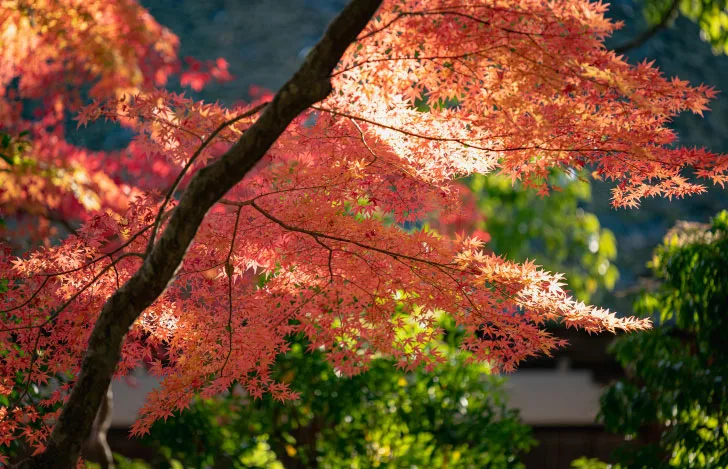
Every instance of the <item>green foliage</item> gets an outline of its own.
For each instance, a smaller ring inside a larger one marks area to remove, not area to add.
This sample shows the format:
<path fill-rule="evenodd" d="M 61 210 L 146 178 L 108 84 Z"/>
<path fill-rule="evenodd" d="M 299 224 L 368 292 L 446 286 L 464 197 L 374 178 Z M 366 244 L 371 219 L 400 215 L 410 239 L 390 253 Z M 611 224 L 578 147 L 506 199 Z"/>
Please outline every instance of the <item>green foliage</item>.
<path fill-rule="evenodd" d="M 469 185 L 478 200 L 477 204 L 485 219 L 481 228 L 489 233 L 492 239 L 488 246 L 497 253 L 519 262 L 529 259 L 534 259 L 548 270 L 565 273 L 570 288 L 579 299 L 586 301 L 601 288 L 612 290 L 618 277 L 618 271 L 612 263 L 617 254 L 615 237 L 610 230 L 602 228 L 596 216 L 583 210 L 580 206 L 591 199 L 591 189 L 589 183 L 579 178 L 560 174 L 552 181 L 560 189 L 547 197 L 542 197 L 532 190 L 526 190 L 501 175 L 494 174 L 489 176 L 477 175 L 471 178 Z"/>
<path fill-rule="evenodd" d="M 152 428 L 151 434 L 144 438 L 144 442 L 157 448 L 164 461 L 155 466 L 174 469 L 208 467 L 246 468 L 250 467 L 282 469 L 270 447 L 267 442 L 268 436 L 255 433 L 259 425 L 256 421 L 247 422 L 243 416 L 247 411 L 240 412 L 240 398 L 228 396 L 224 398 L 194 401 L 188 410 L 166 421 L 157 422 Z"/>
<path fill-rule="evenodd" d="M 574 469 L 620 469 L 618 465 L 612 465 L 593 458 L 589 458 L 583 457 L 571 462 L 571 468 Z"/>
<path fill-rule="evenodd" d="M 715 52 L 724 54 L 728 53 L 728 12 L 726 9 L 727 4 L 725 0 L 702 0 L 698 1 L 690 0 L 681 0 L 679 3 L 679 10 L 682 15 L 697 23 L 701 29 L 701 38 L 705 40 L 711 44 Z"/>
<path fill-rule="evenodd" d="M 728 212 L 722 212 L 714 218 L 711 225 L 681 223 L 667 235 L 664 242 L 656 251 L 650 267 L 661 282 L 656 291 L 644 294 L 635 304 L 637 312 L 657 318 L 658 326 L 652 331 L 622 337 L 615 342 L 612 351 L 627 372 L 628 378 L 612 386 L 602 397 L 601 417 L 608 429 L 630 436 L 644 435 L 650 431 L 660 434 L 645 447 L 624 448 L 620 455 L 621 462 L 628 468 L 660 468 L 667 467 L 715 469 L 728 467 L 728 343 L 725 339 L 725 332 L 728 328 Z"/>
<path fill-rule="evenodd" d="M 127 458 L 120 454 L 114 453 L 113 456 L 116 469 L 150 469 L 152 466 L 147 462 L 141 459 L 133 459 Z M 170 469 L 184 469 L 184 466 L 177 460 L 171 459 L 166 462 Z M 102 465 L 86 461 L 84 467 L 87 469 L 100 469 Z"/>
<path fill-rule="evenodd" d="M 319 351 L 307 353 L 303 342 L 296 342 L 284 360 L 280 361 L 275 370 L 276 377 L 300 389 L 300 400 L 281 404 L 267 397 L 253 401 L 234 393 L 220 400 L 199 400 L 185 413 L 155 425 L 147 440 L 159 446 L 167 458 L 176 458 L 189 467 L 302 467 L 355 468 L 384 467 L 519 468 L 518 454 L 533 446 L 529 428 L 519 423 L 516 411 L 506 409 L 501 378 L 489 375 L 489 370 L 482 365 L 465 365 L 467 356 L 447 345 L 449 361 L 430 372 L 418 371 L 407 373 L 396 369 L 394 362 L 384 358 L 375 359 L 367 372 L 351 378 L 338 377 Z"/>
<path fill-rule="evenodd" d="M 728 54 L 728 3 L 724 0 L 644 0 L 644 12 L 648 23 L 655 25 L 663 23 L 675 12 L 691 20 L 699 25 L 701 38 L 711 44 L 715 53 Z"/>
<path fill-rule="evenodd" d="M 26 138 L 29 132 L 23 131 L 16 137 L 0 131 L 0 157 L 7 165 L 12 166 L 24 161 L 23 153 L 29 148 L 30 142 Z"/>

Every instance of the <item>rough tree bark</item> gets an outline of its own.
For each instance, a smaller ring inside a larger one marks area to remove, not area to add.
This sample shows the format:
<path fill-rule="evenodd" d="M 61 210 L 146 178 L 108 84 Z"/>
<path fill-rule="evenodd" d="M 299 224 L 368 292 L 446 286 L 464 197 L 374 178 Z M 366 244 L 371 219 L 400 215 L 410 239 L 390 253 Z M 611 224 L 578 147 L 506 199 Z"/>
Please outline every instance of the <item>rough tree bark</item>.
<path fill-rule="evenodd" d="M 105 396 L 120 356 L 121 347 L 126 333 L 142 312 L 161 295 L 172 279 L 208 210 L 250 171 L 295 117 L 315 103 L 327 97 L 331 90 L 330 75 L 343 54 L 376 12 L 382 0 L 352 0 L 332 22 L 323 36 L 294 75 L 277 93 L 258 119 L 222 157 L 197 172 L 184 192 L 165 229 L 145 258 L 139 270 L 107 300 L 93 329 L 79 375 L 67 402 L 49 438 L 44 452 L 21 463 L 19 467 L 41 469 L 70 469 L 75 467 L 84 441 L 90 432 L 98 409 Z"/>
<path fill-rule="evenodd" d="M 98 463 L 102 469 L 114 469 L 115 466 L 111 450 L 107 440 L 107 432 L 110 427 L 113 415 L 113 395 L 112 386 L 109 386 L 105 396 L 101 403 L 93 423 L 90 435 L 82 447 L 82 457 L 87 460 Z"/>

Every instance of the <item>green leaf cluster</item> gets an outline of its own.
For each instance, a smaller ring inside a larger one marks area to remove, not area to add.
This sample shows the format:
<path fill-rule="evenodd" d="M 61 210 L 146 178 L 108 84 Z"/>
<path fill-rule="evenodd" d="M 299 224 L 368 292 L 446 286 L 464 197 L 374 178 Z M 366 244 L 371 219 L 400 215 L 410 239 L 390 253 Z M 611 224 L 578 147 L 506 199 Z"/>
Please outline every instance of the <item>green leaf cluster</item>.
<path fill-rule="evenodd" d="M 626 468 L 690 468 L 715 469 L 728 467 L 728 340 L 724 339 L 728 326 L 728 211 L 717 215 L 709 225 L 682 222 L 667 235 L 662 245 L 657 248 L 650 266 L 660 284 L 653 291 L 642 295 L 635 305 L 636 312 L 656 318 L 657 327 L 645 333 L 623 336 L 614 343 L 612 351 L 627 373 L 627 378 L 615 384 L 602 396 L 600 416 L 609 430 L 646 441 L 646 446 L 626 446 L 619 454 L 620 461 Z"/>
<path fill-rule="evenodd" d="M 298 339 L 285 358 L 277 363 L 274 374 L 277 379 L 289 383 L 301 393 L 299 400 L 281 404 L 267 396 L 255 401 L 234 393 L 217 400 L 196 400 L 190 410 L 165 422 L 156 422 L 147 440 L 161 450 L 167 458 L 179 460 L 187 467 L 285 467 L 358 468 L 383 467 L 519 468 L 518 454 L 527 450 L 534 444 L 529 428 L 519 423 L 517 411 L 506 409 L 502 378 L 492 376 L 484 365 L 466 365 L 467 355 L 449 347 L 448 361 L 429 372 L 421 371 L 407 372 L 397 370 L 394 361 L 384 358 L 375 359 L 367 372 L 350 378 L 337 376 L 320 351 L 306 352 L 306 344 Z"/>
<path fill-rule="evenodd" d="M 548 270 L 564 273 L 571 291 L 581 300 L 588 301 L 600 289 L 612 290 L 618 278 L 618 272 L 613 263 L 617 253 L 615 236 L 610 230 L 603 228 L 595 215 L 584 210 L 582 206 L 591 199 L 591 187 L 587 181 L 575 175 L 560 173 L 555 173 L 551 182 L 559 189 L 547 197 L 542 197 L 532 190 L 526 190 L 503 175 L 495 174 L 474 176 L 467 182 L 477 198 L 478 207 L 485 219 L 481 228 L 489 233 L 492 238 L 487 247 L 513 260 L 521 262 L 527 259 L 534 259 Z"/>
<path fill-rule="evenodd" d="M 675 12 L 698 24 L 701 38 L 712 45 L 715 54 L 728 54 L 728 2 L 724 0 L 644 0 L 644 14 L 649 24 L 654 25 L 664 23 L 666 16 L 670 16 Z"/>
<path fill-rule="evenodd" d="M 599 460 L 598 459 L 582 457 L 576 460 L 572 461 L 571 466 L 572 469 L 619 469 L 619 466 L 612 465 Z"/>
<path fill-rule="evenodd" d="M 17 137 L 0 131 L 0 157 L 7 165 L 11 166 L 19 164 L 26 161 L 23 154 L 27 151 L 31 144 L 26 138 L 29 132 L 23 131 Z"/>

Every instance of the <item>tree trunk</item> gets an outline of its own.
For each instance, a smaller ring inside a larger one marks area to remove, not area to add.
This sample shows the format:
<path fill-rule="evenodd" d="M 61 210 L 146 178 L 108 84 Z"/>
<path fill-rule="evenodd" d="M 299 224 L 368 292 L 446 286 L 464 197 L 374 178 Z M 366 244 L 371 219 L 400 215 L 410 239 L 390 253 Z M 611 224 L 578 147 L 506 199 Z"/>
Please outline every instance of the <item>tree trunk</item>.
<path fill-rule="evenodd" d="M 109 386 L 105 397 L 100 406 L 92 427 L 91 433 L 82 450 L 82 455 L 84 459 L 100 464 L 102 469 L 114 469 L 114 465 L 113 456 L 107 440 L 107 433 L 112 421 L 113 409 L 113 395 L 112 386 Z"/>

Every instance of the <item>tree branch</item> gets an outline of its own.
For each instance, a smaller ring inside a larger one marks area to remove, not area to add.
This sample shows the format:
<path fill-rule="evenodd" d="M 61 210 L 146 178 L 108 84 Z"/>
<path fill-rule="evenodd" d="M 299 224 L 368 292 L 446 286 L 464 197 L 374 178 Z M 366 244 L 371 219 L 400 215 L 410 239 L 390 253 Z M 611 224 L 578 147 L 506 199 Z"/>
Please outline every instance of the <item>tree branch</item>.
<path fill-rule="evenodd" d="M 618 54 L 623 54 L 630 50 L 641 46 L 661 30 L 667 26 L 669 22 L 677 12 L 679 4 L 679 0 L 672 0 L 670 7 L 664 14 L 658 22 L 632 39 L 614 48 L 613 51 Z"/>
<path fill-rule="evenodd" d="M 128 330 L 141 313 L 161 295 L 173 278 L 204 217 L 211 206 L 240 181 L 266 153 L 270 147 L 297 115 L 315 103 L 327 97 L 331 90 L 330 75 L 346 50 L 369 21 L 379 6 L 382 0 L 352 0 L 333 21 L 322 38 L 309 54 L 297 72 L 278 92 L 258 119 L 220 159 L 199 170 L 193 177 L 172 214 L 168 224 L 136 273 L 107 300 L 94 327 L 78 378 L 49 439 L 44 452 L 21 464 L 23 468 L 74 468 L 84 440 L 90 432 L 98 408 L 105 395 L 120 357 L 122 343 Z"/>
<path fill-rule="evenodd" d="M 403 254 L 369 245 L 354 240 L 328 234 L 318 231 L 310 230 L 293 226 L 280 219 L 263 209 L 253 201 L 249 204 L 263 216 L 288 231 L 302 233 L 310 236 L 321 245 L 328 249 L 331 248 L 321 243 L 320 238 L 346 243 L 357 246 L 363 249 L 372 251 L 389 256 L 396 260 L 399 259 L 405 259 L 422 264 L 424 264 L 439 268 L 446 268 L 456 270 L 456 268 L 451 264 L 442 263 L 421 258 L 409 255 Z"/>
<path fill-rule="evenodd" d="M 208 137 L 204 139 L 200 145 L 180 172 L 173 183 L 170 187 L 158 211 L 149 240 L 147 248 L 147 253 L 152 249 L 161 220 L 164 210 L 176 191 L 180 183 L 185 175 L 205 148 L 227 127 L 247 117 L 249 117 L 259 112 L 268 104 L 263 103 L 239 115 L 220 124 Z"/>

